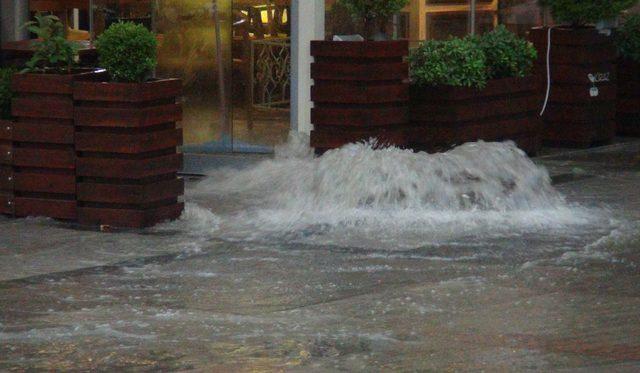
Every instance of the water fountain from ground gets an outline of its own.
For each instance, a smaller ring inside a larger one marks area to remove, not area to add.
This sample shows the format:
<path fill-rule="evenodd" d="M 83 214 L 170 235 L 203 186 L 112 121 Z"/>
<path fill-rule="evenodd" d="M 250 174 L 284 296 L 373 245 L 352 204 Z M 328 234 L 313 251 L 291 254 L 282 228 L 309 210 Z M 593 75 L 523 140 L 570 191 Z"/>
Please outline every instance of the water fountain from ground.
<path fill-rule="evenodd" d="M 346 236 L 351 241 L 389 240 L 394 243 L 414 236 L 410 243 L 438 240 L 473 235 L 501 234 L 544 229 L 554 229 L 585 224 L 596 219 L 593 212 L 570 204 L 553 188 L 548 171 L 537 165 L 512 143 L 489 143 L 481 142 L 465 144 L 445 153 L 431 154 L 389 147 L 377 147 L 375 143 L 352 144 L 315 157 L 302 138 L 292 138 L 287 145 L 277 149 L 275 157 L 248 169 L 221 171 L 199 184 L 191 196 L 197 200 L 208 200 L 222 219 L 221 228 L 235 238 L 273 237 L 307 241 L 312 238 L 325 242 L 343 242 Z"/>

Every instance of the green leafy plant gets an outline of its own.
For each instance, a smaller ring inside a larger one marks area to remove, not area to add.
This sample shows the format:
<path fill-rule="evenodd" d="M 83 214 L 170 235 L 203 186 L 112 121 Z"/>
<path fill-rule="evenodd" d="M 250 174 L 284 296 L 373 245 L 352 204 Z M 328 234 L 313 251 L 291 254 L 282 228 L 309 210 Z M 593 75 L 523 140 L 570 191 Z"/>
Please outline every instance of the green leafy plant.
<path fill-rule="evenodd" d="M 61 72 L 70 72 L 76 61 L 77 57 L 77 47 L 73 42 L 66 40 L 64 26 L 60 21 L 58 17 L 51 15 L 35 14 L 35 20 L 25 24 L 26 29 L 37 36 L 38 40 L 34 44 L 34 55 L 26 64 L 26 68 L 23 72 L 44 72 L 48 71 Z"/>
<path fill-rule="evenodd" d="M 112 24 L 97 40 L 96 47 L 98 53 L 100 66 L 106 69 L 113 81 L 122 82 L 142 82 L 151 77 L 151 75 L 157 64 L 157 41 L 154 34 L 141 25 L 130 22 Z"/>
<path fill-rule="evenodd" d="M 14 95 L 11 88 L 11 83 L 12 77 L 16 71 L 15 69 L 11 68 L 0 68 L 0 119 L 11 119 L 11 101 Z"/>
<path fill-rule="evenodd" d="M 409 59 L 412 82 L 417 86 L 440 85 L 484 88 L 487 82 L 488 76 L 486 66 L 486 56 L 474 38 L 468 37 L 462 39 L 456 38 L 445 41 L 438 41 L 432 40 L 424 42 L 410 53 Z"/>
<path fill-rule="evenodd" d="M 486 86 L 487 80 L 514 77 L 524 77 L 530 74 L 537 55 L 536 51 L 532 44 L 512 33 L 503 26 L 499 26 L 493 31 L 480 36 L 468 36 L 464 38 L 454 38 L 444 41 L 428 41 L 412 51 L 409 58 L 412 82 L 419 86 L 432 85 L 441 85 L 482 88 Z"/>
<path fill-rule="evenodd" d="M 355 20 L 363 24 L 365 36 L 370 39 L 376 31 L 380 31 L 388 21 L 390 17 L 404 8 L 409 2 L 409 0 L 339 0 L 339 3 L 347 9 Z"/>
<path fill-rule="evenodd" d="M 549 7 L 555 21 L 559 23 L 567 23 L 575 27 L 596 23 L 603 20 L 607 20 L 615 18 L 623 11 L 630 8 L 639 2 L 637 0 L 539 0 L 540 5 Z"/>
<path fill-rule="evenodd" d="M 494 30 L 481 36 L 478 41 L 481 48 L 486 55 L 486 59 L 489 79 L 495 79 L 511 77 L 523 77 L 529 74 L 537 57 L 537 52 L 533 44 L 519 37 L 515 34 L 509 31 L 504 25 L 500 25 Z"/>
<path fill-rule="evenodd" d="M 618 49 L 623 57 L 640 63 L 640 15 L 637 14 L 627 17 L 622 25 L 618 30 L 616 37 L 616 42 Z"/>

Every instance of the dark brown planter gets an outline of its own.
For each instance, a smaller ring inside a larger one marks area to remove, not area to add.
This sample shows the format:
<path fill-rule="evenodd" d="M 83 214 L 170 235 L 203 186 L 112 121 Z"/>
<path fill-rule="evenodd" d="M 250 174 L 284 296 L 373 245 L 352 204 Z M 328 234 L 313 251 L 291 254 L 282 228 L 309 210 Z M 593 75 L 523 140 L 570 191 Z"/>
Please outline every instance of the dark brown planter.
<path fill-rule="evenodd" d="M 315 106 L 312 110 L 311 119 L 314 129 L 311 134 L 311 146 L 320 152 L 350 143 L 377 138 L 379 143 L 400 146 L 405 146 L 404 132 L 408 123 L 408 65 L 404 59 L 408 54 L 408 41 L 357 42 L 311 41 L 311 53 L 315 60 L 311 67 L 311 74 L 314 81 L 311 96 Z"/>
<path fill-rule="evenodd" d="M 182 83 L 177 78 L 140 83 L 78 82 L 74 85 L 75 113 L 75 150 L 77 154 L 77 169 L 78 219 L 81 224 L 133 228 L 141 228 L 179 217 L 184 207 L 178 198 L 184 194 L 184 182 L 176 175 L 182 165 L 182 155 L 177 153 L 177 147 L 182 144 L 182 131 L 176 127 L 176 122 L 181 120 L 182 110 L 176 99 L 182 92 Z"/>
<path fill-rule="evenodd" d="M 621 60 L 618 66 L 618 95 L 616 121 L 617 121 L 617 132 L 622 135 L 640 137 L 640 63 L 628 60 Z"/>
<path fill-rule="evenodd" d="M 17 217 L 40 216 L 69 220 L 77 219 L 75 178 L 74 119 L 73 84 L 79 79 L 98 79 L 105 74 L 101 70 L 77 70 L 71 74 L 16 74 L 12 81 L 12 88 L 16 94 L 12 104 L 12 113 L 15 119 L 11 131 L 12 152 L 11 159 L 11 175 L 14 194 L 13 212 Z"/>
<path fill-rule="evenodd" d="M 543 119 L 545 124 L 544 140 L 551 144 L 584 147 L 611 142 L 615 135 L 615 106 L 617 91 L 616 66 L 616 50 L 611 38 L 603 35 L 593 28 L 582 28 L 578 29 L 558 27 L 553 29 L 551 35 L 551 76 L 552 84 L 549 102 Z M 543 82 L 541 92 L 546 91 L 548 28 L 535 28 L 531 30 L 529 38 L 535 45 L 539 55 L 536 68 Z M 597 77 L 599 81 L 593 84 L 589 77 L 590 74 Z M 596 87 L 599 95 L 591 96 L 591 90 Z"/>
<path fill-rule="evenodd" d="M 530 154 L 536 154 L 540 147 L 542 122 L 538 114 L 540 109 L 537 77 L 526 78 L 508 78 L 489 81 L 486 87 L 481 90 L 475 88 L 442 86 L 430 87 L 412 87 L 410 113 L 412 129 L 408 130 L 408 145 L 417 150 L 425 150 L 430 152 L 445 151 L 457 145 L 480 140 L 489 141 L 514 140 L 520 148 Z"/>

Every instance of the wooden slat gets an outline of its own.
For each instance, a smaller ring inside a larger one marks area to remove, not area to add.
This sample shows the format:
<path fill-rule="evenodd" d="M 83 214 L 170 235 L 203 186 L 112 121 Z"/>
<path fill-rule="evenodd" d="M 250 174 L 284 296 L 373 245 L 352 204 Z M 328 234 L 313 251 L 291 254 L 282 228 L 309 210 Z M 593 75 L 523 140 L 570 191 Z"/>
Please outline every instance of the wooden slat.
<path fill-rule="evenodd" d="M 80 157 L 77 161 L 77 175 L 83 177 L 96 177 L 126 179 L 139 179 L 154 176 L 167 174 L 179 171 L 182 166 L 182 156 L 180 153 L 146 159 L 138 159 L 98 158 Z"/>
<path fill-rule="evenodd" d="M 181 145 L 182 139 L 182 130 L 170 129 L 166 130 L 132 134 L 120 134 L 93 132 L 76 132 L 76 150 L 81 151 L 111 153 L 134 154 L 147 152 L 175 147 Z"/>
<path fill-rule="evenodd" d="M 14 191 L 14 186 L 13 188 L 14 183 L 13 168 L 10 166 L 6 166 L 0 165 L 0 191 Z"/>
<path fill-rule="evenodd" d="M 487 118 L 521 114 L 531 112 L 540 108 L 540 102 L 536 96 L 512 98 L 508 96 L 505 96 L 500 99 L 495 99 L 484 103 L 482 99 L 470 104 L 451 102 L 448 106 L 444 103 L 434 103 L 430 104 L 426 103 L 412 105 L 410 115 L 412 124 L 417 125 L 429 125 L 429 123 L 449 123 L 454 124 L 462 122 L 477 121 Z"/>
<path fill-rule="evenodd" d="M 164 79 L 142 83 L 125 83 L 103 82 L 77 82 L 74 86 L 74 100 L 93 101 L 122 102 L 142 102 L 168 98 L 169 97 L 179 97 L 182 93 L 182 81 L 179 79 Z"/>
<path fill-rule="evenodd" d="M 541 76 L 531 76 L 523 78 L 514 78 L 496 79 L 488 81 L 486 87 L 482 89 L 471 87 L 438 86 L 420 87 L 412 87 L 411 92 L 411 97 L 414 102 L 424 102 L 463 101 L 487 99 L 494 97 L 510 96 L 518 94 L 532 93 L 540 89 Z"/>
<path fill-rule="evenodd" d="M 76 126 L 99 127 L 143 127 L 179 121 L 182 119 L 182 106 L 178 104 L 169 104 L 165 105 L 137 108 L 114 108 L 94 106 L 76 106 L 75 119 Z"/>
<path fill-rule="evenodd" d="M 15 202 L 14 201 L 14 197 L 12 193 L 4 191 L 0 191 L 0 214 L 7 215 L 13 215 L 14 213 Z"/>
<path fill-rule="evenodd" d="M 558 123 L 566 122 L 571 123 L 596 123 L 604 121 L 610 121 L 614 120 L 616 112 L 615 103 L 605 103 L 597 105 L 593 104 L 579 105 L 554 105 L 548 108 L 544 116 L 544 120 L 546 121 Z"/>
<path fill-rule="evenodd" d="M 582 46 L 594 46 L 596 47 L 601 44 L 611 44 L 611 38 L 599 33 L 595 28 L 573 28 L 555 27 L 552 31 L 552 43 L 557 45 Z M 534 44 L 546 47 L 548 38 L 548 27 L 536 27 L 531 30 L 529 34 L 529 38 Z M 538 50 L 546 50 L 541 48 Z"/>
<path fill-rule="evenodd" d="M 347 144 L 352 143 L 367 141 L 375 138 L 380 145 L 392 145 L 400 147 L 404 147 L 406 144 L 405 127 L 388 129 L 372 128 L 364 129 L 358 128 L 350 129 L 332 127 L 330 128 L 323 128 L 317 129 L 311 132 L 311 147 L 322 150 L 337 148 Z"/>
<path fill-rule="evenodd" d="M 580 103 L 591 102 L 598 104 L 602 102 L 608 102 L 615 101 L 617 96 L 616 88 L 616 84 L 601 84 L 597 86 L 599 92 L 598 96 L 592 97 L 590 93 L 591 85 L 562 85 L 556 84 L 551 88 L 550 102 L 555 103 L 582 104 Z"/>
<path fill-rule="evenodd" d="M 13 147 L 11 143 L 1 142 L 0 143 L 0 165 L 13 165 L 13 161 L 14 155 Z"/>
<path fill-rule="evenodd" d="M 403 102 L 408 100 L 409 96 L 409 86 L 407 83 L 374 85 L 366 84 L 362 85 L 336 82 L 318 82 L 312 87 L 311 96 L 313 102 L 321 103 L 368 104 L 398 102 Z"/>
<path fill-rule="evenodd" d="M 12 90 L 17 93 L 27 93 L 32 94 L 36 93 L 43 94 L 52 94 L 63 95 L 72 94 L 72 87 L 73 75 L 51 74 L 15 74 L 12 80 Z"/>
<path fill-rule="evenodd" d="M 6 120 L 0 120 L 0 141 L 9 141 L 13 140 L 13 122 Z"/>
<path fill-rule="evenodd" d="M 539 134 L 543 127 L 543 122 L 534 112 L 527 117 L 521 118 L 516 117 L 499 120 L 489 120 L 483 123 L 477 123 L 473 122 L 467 125 L 452 126 L 446 125 L 436 125 L 421 127 L 417 127 L 410 131 L 407 140 L 410 144 L 421 143 L 427 144 L 448 146 L 481 140 L 488 141 L 501 141 L 514 139 L 524 133 L 531 134 L 537 133 Z"/>
<path fill-rule="evenodd" d="M 184 203 L 176 203 L 171 205 L 145 210 L 121 209 L 106 208 L 84 207 L 78 208 L 78 220 L 81 224 L 94 226 L 105 225 L 117 227 L 134 228 L 143 228 L 152 226 L 163 221 L 177 219 L 181 215 L 184 208 Z"/>
<path fill-rule="evenodd" d="M 615 123 L 612 119 L 611 121 L 593 122 L 576 122 L 578 121 L 568 122 L 564 121 L 560 122 L 545 122 L 543 137 L 545 143 L 553 145 L 559 145 L 573 147 L 589 147 L 597 143 L 608 143 L 612 141 L 615 135 Z"/>
<path fill-rule="evenodd" d="M 39 217 L 37 216 L 56 218 L 56 219 L 73 220 L 77 219 L 77 204 L 75 200 L 60 200 L 40 198 L 35 198 L 15 197 L 15 216 L 22 217 Z"/>
<path fill-rule="evenodd" d="M 12 104 L 12 113 L 14 117 L 37 118 L 74 119 L 74 109 L 73 100 L 69 97 L 61 96 L 57 97 L 51 96 L 44 96 L 42 97 L 21 97 L 13 99 Z"/>
<path fill-rule="evenodd" d="M 58 144 L 74 144 L 74 127 L 70 125 L 60 125 L 24 122 L 18 122 L 14 124 L 13 133 L 14 141 L 19 142 L 41 143 Z"/>
<path fill-rule="evenodd" d="M 395 41 L 384 41 L 346 42 L 322 41 L 311 41 L 311 55 L 315 57 L 321 57 L 356 58 L 363 58 L 376 59 L 394 57 L 402 57 L 408 55 L 408 40 L 397 40 Z"/>
<path fill-rule="evenodd" d="M 55 149 L 33 148 L 15 148 L 14 151 L 13 163 L 15 166 L 22 167 L 52 168 L 57 169 L 74 169 L 75 165 L 75 153 L 72 148 L 64 149 Z"/>
<path fill-rule="evenodd" d="M 312 109 L 311 116 L 311 122 L 317 126 L 337 126 L 339 125 L 347 127 L 358 126 L 384 126 L 398 124 L 406 124 L 408 121 L 408 108 L 403 106 L 379 107 L 361 107 L 357 106 L 349 107 L 329 107 L 319 106 Z"/>
<path fill-rule="evenodd" d="M 143 204 L 176 198 L 184 194 L 184 179 L 174 178 L 169 180 L 164 180 L 152 183 L 140 185 L 84 182 L 78 183 L 78 190 L 77 195 L 79 201 L 88 202 L 119 204 Z"/>
<path fill-rule="evenodd" d="M 617 133 L 621 135 L 626 136 L 640 137 L 640 113 L 635 112 L 637 113 L 631 114 L 618 113 L 616 119 L 617 129 Z"/>
<path fill-rule="evenodd" d="M 356 81 L 376 81 L 403 80 L 408 78 L 408 63 L 403 62 L 391 63 L 380 63 L 373 62 L 369 63 L 312 63 L 311 68 L 311 73 L 312 79 L 319 80 Z"/>
<path fill-rule="evenodd" d="M 75 175 L 71 174 L 67 175 L 63 174 L 41 173 L 19 171 L 14 173 L 14 190 L 19 192 L 42 193 L 65 194 L 76 194 L 76 182 Z"/>

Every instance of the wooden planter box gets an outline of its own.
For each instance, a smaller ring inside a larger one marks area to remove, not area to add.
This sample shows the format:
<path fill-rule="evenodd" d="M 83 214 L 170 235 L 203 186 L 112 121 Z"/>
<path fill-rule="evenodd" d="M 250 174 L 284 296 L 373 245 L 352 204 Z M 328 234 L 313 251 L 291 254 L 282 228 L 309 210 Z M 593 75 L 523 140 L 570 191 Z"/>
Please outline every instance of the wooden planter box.
<path fill-rule="evenodd" d="M 628 60 L 621 60 L 618 66 L 618 94 L 616 119 L 617 125 L 617 132 L 622 135 L 633 136 L 640 137 L 640 63 Z"/>
<path fill-rule="evenodd" d="M 616 96 L 617 92 L 616 65 L 616 49 L 610 37 L 601 34 L 592 28 L 573 29 L 560 27 L 552 29 L 551 40 L 551 75 L 552 83 L 550 99 L 543 119 L 545 124 L 544 139 L 547 143 L 583 147 L 612 142 L 615 135 Z M 546 89 L 548 28 L 535 28 L 531 30 L 529 38 L 537 48 L 539 56 L 536 67 L 543 83 L 540 90 L 543 94 Z M 599 95 L 591 96 L 591 90 L 596 87 Z M 590 80 L 590 74 L 599 80 L 595 83 Z"/>
<path fill-rule="evenodd" d="M 310 94 L 315 107 L 311 111 L 311 121 L 314 126 L 311 136 L 311 146 L 320 152 L 354 142 L 377 138 L 380 143 L 401 146 L 405 145 L 404 131 L 408 122 L 408 65 L 404 58 L 408 55 L 408 41 L 354 42 L 311 41 L 311 53 L 315 60 L 311 67 L 311 76 L 315 80 Z"/>
<path fill-rule="evenodd" d="M 12 154 L 13 150 L 12 140 L 13 122 L 6 120 L 0 120 L 0 214 L 10 215 L 14 215 L 14 203 L 13 180 Z"/>
<path fill-rule="evenodd" d="M 73 84 L 77 79 L 98 79 L 103 73 L 96 70 L 81 70 L 71 74 L 15 74 L 12 81 L 12 88 L 16 94 L 12 104 L 12 114 L 15 118 L 11 132 L 12 152 L 10 161 L 14 195 L 13 214 L 18 217 L 42 216 L 60 219 L 73 220 L 77 218 L 75 176 L 74 119 Z"/>
<path fill-rule="evenodd" d="M 75 150 L 77 154 L 77 169 L 78 219 L 81 224 L 92 225 L 107 225 L 115 227 L 140 228 L 151 226 L 163 221 L 180 217 L 184 204 L 178 200 L 184 192 L 184 182 L 176 176 L 182 165 L 182 155 L 177 153 L 177 147 L 182 144 L 182 131 L 176 127 L 176 122 L 181 120 L 182 110 L 176 99 L 182 92 L 182 83 L 177 78 L 139 83 L 79 82 L 75 83 L 73 95 L 76 101 L 75 118 Z"/>
<path fill-rule="evenodd" d="M 542 122 L 539 116 L 538 77 L 528 77 L 526 78 L 508 78 L 489 81 L 486 87 L 481 90 L 475 88 L 442 86 L 420 88 L 412 86 L 410 114 L 412 128 L 408 132 L 407 145 L 417 150 L 425 150 L 430 152 L 445 151 L 457 145 L 480 140 L 489 141 L 514 140 L 520 148 L 530 154 L 536 154 L 540 147 Z"/>

